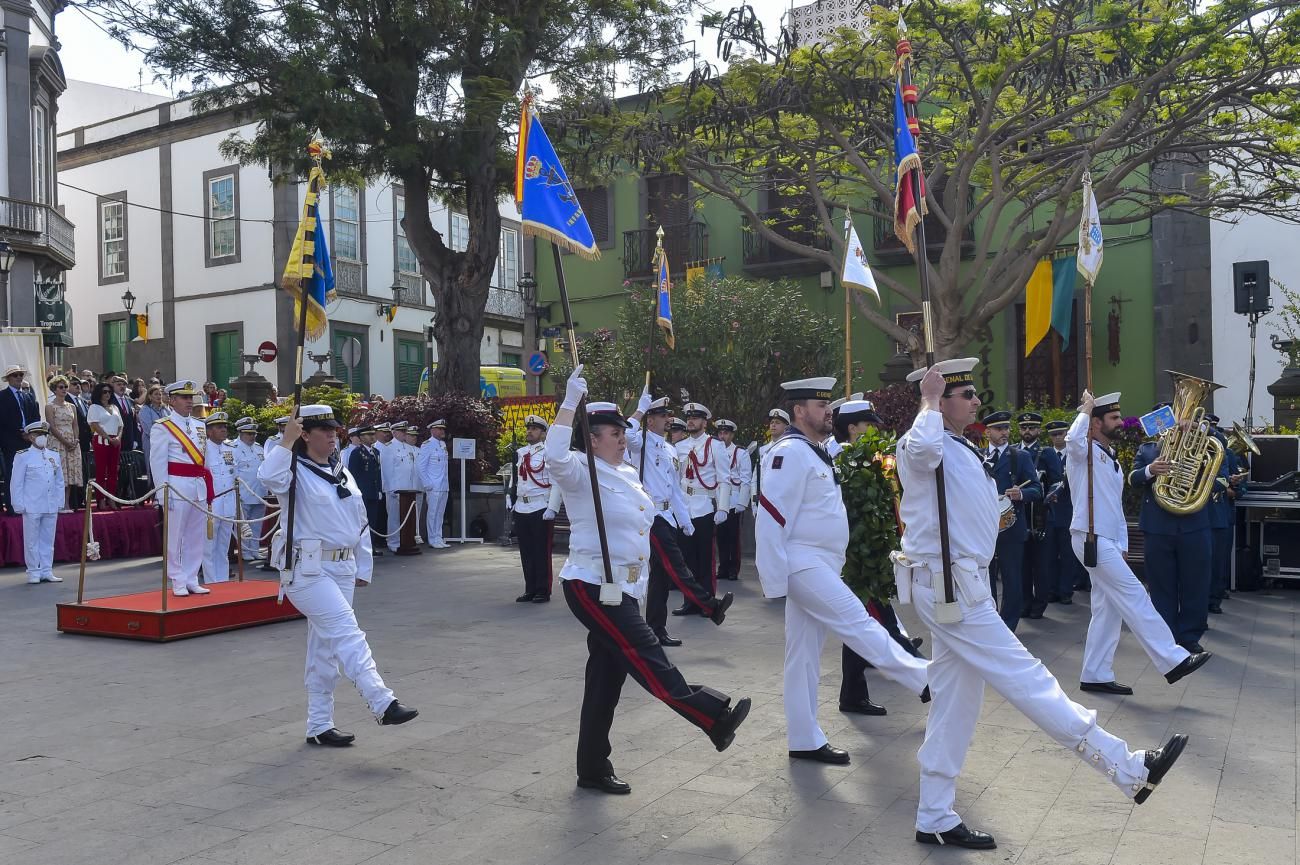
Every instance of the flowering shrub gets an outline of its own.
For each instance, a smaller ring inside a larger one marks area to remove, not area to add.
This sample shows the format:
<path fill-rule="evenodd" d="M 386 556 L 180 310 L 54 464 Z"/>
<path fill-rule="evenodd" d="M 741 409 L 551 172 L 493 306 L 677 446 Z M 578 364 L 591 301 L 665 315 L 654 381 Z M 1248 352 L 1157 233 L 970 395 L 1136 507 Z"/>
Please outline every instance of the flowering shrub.
<path fill-rule="evenodd" d="M 355 412 L 349 426 L 395 421 L 399 420 L 414 423 L 419 427 L 421 441 L 428 439 L 427 424 L 442 418 L 447 422 L 446 438 L 449 449 L 452 438 L 474 438 L 478 443 L 478 459 L 470 463 L 470 482 L 477 482 L 494 474 L 499 465 L 497 443 L 501 428 L 499 416 L 491 402 L 478 397 L 459 393 L 445 393 L 432 396 L 402 396 Z"/>
<path fill-rule="evenodd" d="M 892 462 L 896 441 L 894 434 L 889 431 L 870 429 L 854 442 L 847 445 L 836 458 L 836 470 L 848 518 L 850 534 L 842 576 L 847 585 L 865 602 L 872 600 L 887 601 L 896 591 L 889 554 L 899 546 L 899 536 L 894 506 L 895 492 Z"/>

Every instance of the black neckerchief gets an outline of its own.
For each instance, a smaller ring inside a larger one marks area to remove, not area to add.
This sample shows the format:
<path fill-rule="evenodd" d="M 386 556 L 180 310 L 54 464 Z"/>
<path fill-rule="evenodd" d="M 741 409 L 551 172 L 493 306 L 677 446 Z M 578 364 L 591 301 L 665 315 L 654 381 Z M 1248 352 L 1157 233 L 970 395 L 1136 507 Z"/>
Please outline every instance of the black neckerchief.
<path fill-rule="evenodd" d="M 809 438 L 792 425 L 777 441 L 787 438 L 793 438 L 805 442 L 814 452 L 822 462 L 833 469 L 834 465 L 833 459 L 829 454 L 824 447 Z"/>
<path fill-rule="evenodd" d="M 973 444 L 963 437 L 945 429 L 946 434 L 961 445 L 978 460 L 986 473 L 990 478 L 994 478 L 994 473 L 995 467 L 991 459 L 986 459 Z"/>
<path fill-rule="evenodd" d="M 299 456 L 299 464 L 311 473 L 334 486 L 338 498 L 345 499 L 353 495 L 346 485 L 347 477 L 346 472 L 340 470 L 335 474 L 336 467 L 332 459 L 328 471 L 309 459 Z"/>
<path fill-rule="evenodd" d="M 1118 458 L 1118 452 L 1117 448 L 1112 448 L 1102 444 L 1100 442 L 1096 442 L 1097 446 L 1101 449 L 1102 453 L 1110 458 L 1117 473 L 1121 471 Z M 1089 441 L 1095 441 L 1090 438 Z"/>

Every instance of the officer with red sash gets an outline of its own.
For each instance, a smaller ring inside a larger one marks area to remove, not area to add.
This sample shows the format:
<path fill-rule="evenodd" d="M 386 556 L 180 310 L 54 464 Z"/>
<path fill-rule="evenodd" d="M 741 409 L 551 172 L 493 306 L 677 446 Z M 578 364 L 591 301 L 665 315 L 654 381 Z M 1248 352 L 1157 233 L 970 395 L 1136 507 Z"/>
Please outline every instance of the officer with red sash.
<path fill-rule="evenodd" d="M 206 508 L 214 497 L 212 476 L 205 464 L 207 434 L 203 421 L 192 416 L 194 397 L 201 392 L 194 381 L 184 380 L 168 384 L 165 388 L 173 414 L 156 423 L 151 435 L 149 460 L 151 475 L 156 486 L 169 485 L 172 491 L 166 496 L 167 572 L 175 596 L 182 597 L 194 594 L 207 594 L 209 590 L 199 585 L 199 572 L 206 544 Z"/>

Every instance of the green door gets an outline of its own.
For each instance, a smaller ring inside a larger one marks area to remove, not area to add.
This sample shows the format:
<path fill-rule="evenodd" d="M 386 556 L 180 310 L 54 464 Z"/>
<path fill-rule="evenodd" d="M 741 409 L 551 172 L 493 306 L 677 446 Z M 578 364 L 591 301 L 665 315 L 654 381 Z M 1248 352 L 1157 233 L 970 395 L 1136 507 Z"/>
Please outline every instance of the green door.
<path fill-rule="evenodd" d="M 209 334 L 209 348 L 210 380 L 222 389 L 226 388 L 232 378 L 238 377 L 241 373 L 240 351 L 242 347 L 239 332 L 234 330 L 227 331 L 214 331 Z"/>
<path fill-rule="evenodd" d="M 103 352 L 103 362 L 102 371 L 107 372 L 126 373 L 127 319 L 119 319 L 102 322 L 101 344 Z"/>
<path fill-rule="evenodd" d="M 424 344 L 417 340 L 399 339 L 397 345 L 397 381 L 396 394 L 400 396 L 405 395 L 417 395 L 421 375 L 423 367 L 424 351 Z"/>
<path fill-rule="evenodd" d="M 362 330 L 350 330 L 343 328 L 335 328 L 331 340 L 332 362 L 332 372 L 335 377 L 350 385 L 352 393 L 369 394 L 368 379 L 368 334 Z M 360 360 L 349 376 L 349 371 L 342 359 L 342 347 L 349 338 L 356 338 L 361 346 Z"/>

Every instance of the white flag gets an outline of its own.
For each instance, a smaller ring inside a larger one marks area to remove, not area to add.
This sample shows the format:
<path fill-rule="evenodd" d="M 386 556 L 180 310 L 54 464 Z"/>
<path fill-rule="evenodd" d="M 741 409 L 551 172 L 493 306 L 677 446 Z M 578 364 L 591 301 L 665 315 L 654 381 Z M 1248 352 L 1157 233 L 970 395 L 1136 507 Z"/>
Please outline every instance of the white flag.
<path fill-rule="evenodd" d="M 1077 268 L 1079 272 L 1089 284 L 1094 284 L 1103 262 L 1103 236 L 1095 197 L 1093 193 L 1090 173 L 1085 172 L 1083 179 L 1083 209 L 1079 228 L 1077 262 Z"/>
<path fill-rule="evenodd" d="M 841 281 L 844 286 L 871 292 L 880 302 L 880 296 L 863 247 L 850 218 L 846 214 L 846 240 L 845 255 L 842 271 Z"/>

